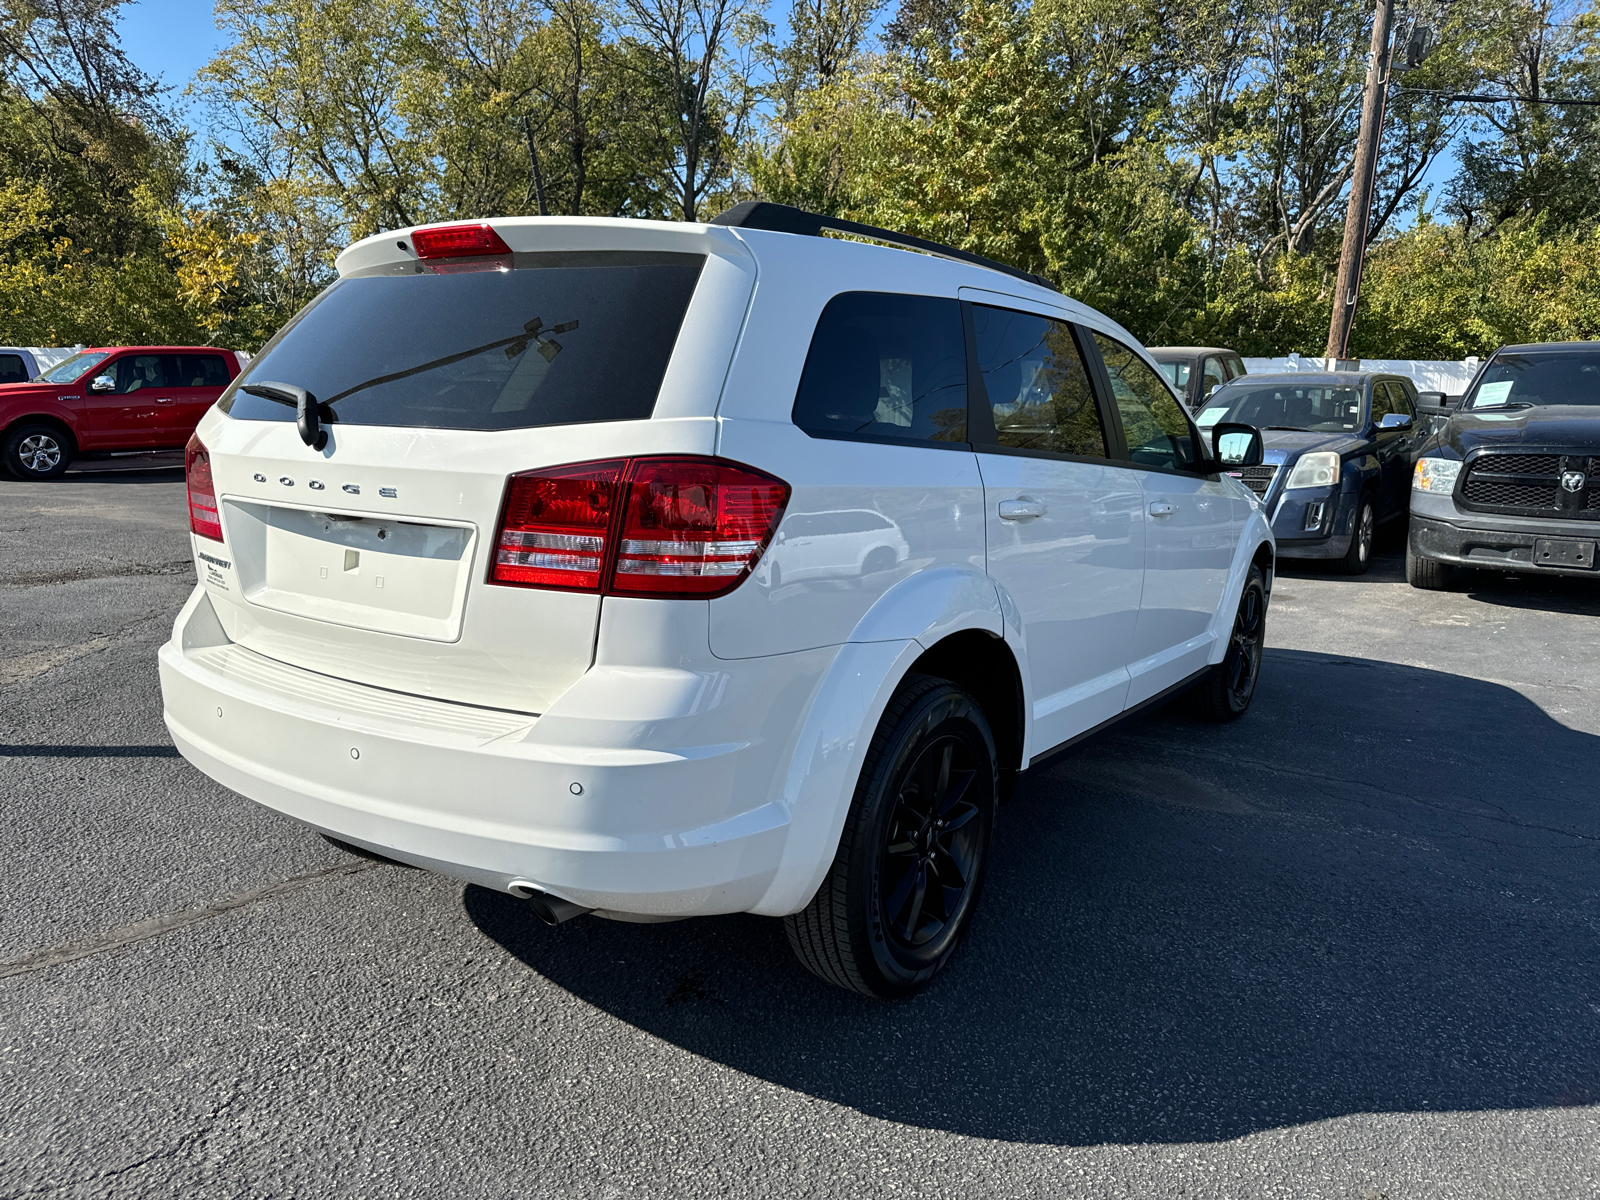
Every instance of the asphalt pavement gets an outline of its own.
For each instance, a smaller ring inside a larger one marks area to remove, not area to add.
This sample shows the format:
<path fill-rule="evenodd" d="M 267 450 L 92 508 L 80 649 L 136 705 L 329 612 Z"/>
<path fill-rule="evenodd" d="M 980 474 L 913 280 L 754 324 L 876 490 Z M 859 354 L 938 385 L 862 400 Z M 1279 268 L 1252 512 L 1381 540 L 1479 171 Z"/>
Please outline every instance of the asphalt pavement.
<path fill-rule="evenodd" d="M 0 486 L 0 1196 L 880 1197 L 1595 1197 L 1600 1179 L 1600 582 L 1479 576 L 1444 594 L 1408 588 L 1394 532 L 1360 580 L 1289 567 L 1273 593 L 1262 687 L 1246 719 L 1218 729 L 1169 707 L 1127 723 L 1022 785 L 1001 815 L 990 880 L 968 944 L 931 990 L 903 1004 L 872 1003 L 822 985 L 791 959 L 779 922 L 744 916 L 637 927 L 584 917 L 551 931 L 510 897 L 342 853 L 305 829 L 220 788 L 178 758 L 162 725 L 154 654 L 191 587 L 181 471 L 74 472 L 58 483 Z"/>

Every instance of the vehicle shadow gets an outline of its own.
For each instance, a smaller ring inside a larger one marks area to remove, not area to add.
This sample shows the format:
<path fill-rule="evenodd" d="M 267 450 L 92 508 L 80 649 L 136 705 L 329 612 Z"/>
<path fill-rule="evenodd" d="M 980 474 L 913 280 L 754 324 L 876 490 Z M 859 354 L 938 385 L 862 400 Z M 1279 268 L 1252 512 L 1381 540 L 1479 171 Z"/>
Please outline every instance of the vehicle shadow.
<path fill-rule="evenodd" d="M 464 908 L 482 932 L 541 975 L 612 1016 L 688 1051 L 791 1090 L 896 1122 L 987 1138 L 1069 1145 L 1212 1140 L 1352 1113 L 1482 1110 L 1600 1103 L 1600 820 L 1592 800 L 1600 738 L 1563 726 L 1510 688 L 1444 673 L 1356 658 L 1272 650 L 1252 714 L 1230 727 L 1200 725 L 1173 706 L 1120 728 L 1023 786 L 1001 815 L 989 885 L 969 940 L 945 975 L 922 995 L 894 1005 L 857 998 L 813 979 L 791 958 L 779 922 L 742 915 L 643 927 L 585 917 L 548 930 L 511 897 L 469 886 Z M 1407 714 L 1407 723 L 1374 720 L 1372 713 Z"/>

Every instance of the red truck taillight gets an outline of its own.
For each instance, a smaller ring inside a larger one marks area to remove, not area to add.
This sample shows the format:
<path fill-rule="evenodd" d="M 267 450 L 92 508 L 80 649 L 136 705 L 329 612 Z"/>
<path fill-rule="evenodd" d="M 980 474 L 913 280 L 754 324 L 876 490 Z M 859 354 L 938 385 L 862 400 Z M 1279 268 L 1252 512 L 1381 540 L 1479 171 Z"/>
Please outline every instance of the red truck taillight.
<path fill-rule="evenodd" d="M 220 542 L 224 541 L 208 450 L 195 433 L 185 447 L 186 487 L 191 529 L 195 534 Z"/>
<path fill-rule="evenodd" d="M 769 543 L 790 495 L 785 482 L 744 465 L 707 457 L 661 456 L 544 468 L 511 476 L 489 582 L 658 598 L 708 598 L 732 592 L 753 569 Z"/>

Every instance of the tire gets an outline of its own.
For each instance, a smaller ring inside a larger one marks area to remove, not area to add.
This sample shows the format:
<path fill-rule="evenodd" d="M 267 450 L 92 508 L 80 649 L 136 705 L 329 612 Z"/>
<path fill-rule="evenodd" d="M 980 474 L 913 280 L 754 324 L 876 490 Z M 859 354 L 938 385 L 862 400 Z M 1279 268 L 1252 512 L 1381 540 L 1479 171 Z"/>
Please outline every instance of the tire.
<path fill-rule="evenodd" d="M 1423 590 L 1443 590 L 1447 588 L 1453 573 L 1452 565 L 1417 555 L 1413 551 L 1408 541 L 1405 557 L 1406 580 L 1412 587 Z"/>
<path fill-rule="evenodd" d="M 860 570 L 860 576 L 865 576 L 893 569 L 898 563 L 898 557 L 892 548 L 885 546 L 878 546 L 867 555 Z"/>
<path fill-rule="evenodd" d="M 1213 667 L 1191 693 L 1194 712 L 1203 719 L 1221 723 L 1237 720 L 1248 710 L 1258 681 L 1263 652 L 1267 605 L 1264 577 L 1259 565 L 1252 564 L 1246 579 L 1226 653 L 1222 662 Z"/>
<path fill-rule="evenodd" d="M 990 726 L 974 697 L 946 680 L 914 675 L 902 683 L 881 720 L 869 748 L 833 862 L 815 896 L 803 911 L 784 918 L 789 941 L 800 961 L 819 977 L 840 987 L 879 999 L 901 998 L 922 988 L 951 960 L 977 906 L 986 868 L 997 800 L 996 754 Z"/>
<path fill-rule="evenodd" d="M 0 449 L 0 460 L 12 475 L 21 480 L 43 480 L 57 478 L 64 474 L 72 459 L 71 441 L 58 426 L 42 421 L 25 421 L 8 432 Z"/>
<path fill-rule="evenodd" d="M 1376 524 L 1375 510 L 1371 497 L 1364 495 L 1361 499 L 1353 526 L 1350 546 L 1343 558 L 1335 561 L 1335 569 L 1342 574 L 1353 575 L 1365 574 L 1368 569 L 1375 540 Z"/>

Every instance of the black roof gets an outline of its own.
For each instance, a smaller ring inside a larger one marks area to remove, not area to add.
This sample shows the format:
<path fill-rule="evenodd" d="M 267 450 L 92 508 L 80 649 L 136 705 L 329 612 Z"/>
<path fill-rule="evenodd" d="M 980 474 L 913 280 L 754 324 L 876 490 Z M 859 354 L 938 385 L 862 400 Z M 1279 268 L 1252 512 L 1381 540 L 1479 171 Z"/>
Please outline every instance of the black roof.
<path fill-rule="evenodd" d="M 1600 352 L 1600 341 L 1568 341 L 1562 342 L 1519 344 L 1502 346 L 1494 353 L 1559 352 Z"/>
<path fill-rule="evenodd" d="M 1059 290 L 1045 278 L 1006 264 L 922 238 L 766 201 L 744 201 L 727 209 L 710 220 L 710 224 L 814 236 L 820 236 L 824 229 L 855 235 L 902 248 L 911 249 L 988 268 L 1054 291 Z"/>

